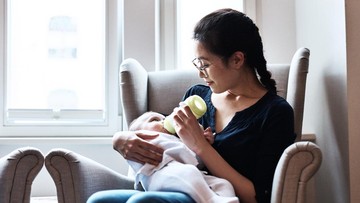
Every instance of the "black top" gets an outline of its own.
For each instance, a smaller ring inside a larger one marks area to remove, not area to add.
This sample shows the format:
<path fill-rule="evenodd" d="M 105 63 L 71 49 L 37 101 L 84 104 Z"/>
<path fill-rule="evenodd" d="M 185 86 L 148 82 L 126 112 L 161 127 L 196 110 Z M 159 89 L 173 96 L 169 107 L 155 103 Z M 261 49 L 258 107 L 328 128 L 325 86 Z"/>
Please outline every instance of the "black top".
<path fill-rule="evenodd" d="M 256 198 L 258 202 L 270 202 L 273 177 L 279 159 L 285 149 L 294 142 L 296 136 L 294 132 L 294 117 L 292 108 L 285 99 L 269 91 L 255 104 L 241 111 L 237 112 L 227 126 L 220 132 L 216 132 L 213 146 L 222 157 L 235 169 L 241 174 L 249 179 L 253 182 L 256 193 Z M 184 99 L 195 94 L 201 96 L 205 101 L 208 108 L 206 114 L 198 121 L 206 128 L 210 126 L 215 133 L 215 114 L 216 110 L 211 101 L 212 90 L 207 86 L 201 85 L 195 85 L 186 92 Z"/>

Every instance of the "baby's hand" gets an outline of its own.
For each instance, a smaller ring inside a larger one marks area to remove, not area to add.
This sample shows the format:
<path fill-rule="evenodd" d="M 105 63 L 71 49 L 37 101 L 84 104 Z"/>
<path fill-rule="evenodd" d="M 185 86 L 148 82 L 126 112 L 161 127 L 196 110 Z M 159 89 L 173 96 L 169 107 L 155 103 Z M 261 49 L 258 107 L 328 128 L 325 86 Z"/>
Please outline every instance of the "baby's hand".
<path fill-rule="evenodd" d="M 205 129 L 204 132 L 204 136 L 209 143 L 212 144 L 213 144 L 214 140 L 214 136 L 210 127 L 209 127 Z"/>

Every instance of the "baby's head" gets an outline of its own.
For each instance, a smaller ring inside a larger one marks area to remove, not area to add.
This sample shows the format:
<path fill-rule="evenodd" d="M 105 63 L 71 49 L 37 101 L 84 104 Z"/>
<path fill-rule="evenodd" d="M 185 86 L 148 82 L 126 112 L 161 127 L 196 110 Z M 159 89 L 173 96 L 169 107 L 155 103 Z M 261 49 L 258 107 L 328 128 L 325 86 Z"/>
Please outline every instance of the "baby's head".
<path fill-rule="evenodd" d="M 166 133 L 170 133 L 163 128 L 163 123 L 165 116 L 159 113 L 150 111 L 145 113 L 130 123 L 129 128 L 130 131 L 143 130 L 148 130 Z"/>

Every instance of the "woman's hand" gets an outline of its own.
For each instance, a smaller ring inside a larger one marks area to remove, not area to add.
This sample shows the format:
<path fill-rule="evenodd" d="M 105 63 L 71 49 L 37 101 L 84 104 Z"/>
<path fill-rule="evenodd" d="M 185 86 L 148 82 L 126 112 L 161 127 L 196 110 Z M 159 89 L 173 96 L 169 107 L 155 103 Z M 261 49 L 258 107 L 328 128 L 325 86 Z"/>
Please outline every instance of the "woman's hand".
<path fill-rule="evenodd" d="M 147 163 L 154 165 L 158 165 L 162 159 L 163 149 L 152 144 L 147 141 L 153 139 L 160 134 L 154 132 L 148 131 L 138 131 L 134 132 L 130 131 L 122 131 L 124 132 L 119 132 L 114 135 L 113 140 L 113 148 L 121 154 L 125 159 L 134 161 L 142 164 Z"/>
<path fill-rule="evenodd" d="M 196 118 L 192 113 L 189 107 L 188 106 L 185 106 L 177 108 L 174 109 L 175 115 L 174 113 L 175 128 L 177 135 L 180 137 L 184 144 L 197 154 L 201 151 L 204 147 L 209 145 L 209 143 L 204 135 L 204 131 L 203 129 L 199 124 Z"/>
<path fill-rule="evenodd" d="M 207 127 L 204 132 L 204 136 L 209 143 L 212 144 L 214 143 L 214 133 L 213 135 L 212 131 L 210 127 Z"/>

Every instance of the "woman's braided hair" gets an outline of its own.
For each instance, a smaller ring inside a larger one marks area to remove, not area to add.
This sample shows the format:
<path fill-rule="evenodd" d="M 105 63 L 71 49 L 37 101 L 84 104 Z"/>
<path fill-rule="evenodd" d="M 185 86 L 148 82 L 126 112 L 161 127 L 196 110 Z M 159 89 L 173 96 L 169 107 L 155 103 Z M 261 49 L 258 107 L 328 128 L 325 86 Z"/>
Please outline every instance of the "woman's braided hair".
<path fill-rule="evenodd" d="M 193 38 L 201 43 L 211 52 L 221 57 L 224 61 L 226 63 L 231 56 L 237 51 L 243 52 L 245 56 L 245 62 L 257 72 L 260 81 L 268 90 L 276 93 L 276 82 L 271 78 L 271 74 L 267 69 L 267 63 L 263 51 L 263 46 L 261 36 L 260 36 L 258 27 L 254 24 L 252 20 L 243 13 L 232 9 L 221 9 L 209 14 L 200 20 L 196 26 L 195 26 Z"/>

